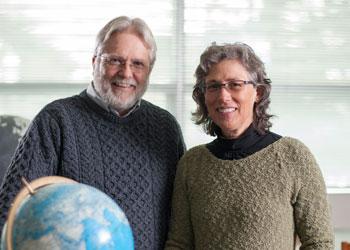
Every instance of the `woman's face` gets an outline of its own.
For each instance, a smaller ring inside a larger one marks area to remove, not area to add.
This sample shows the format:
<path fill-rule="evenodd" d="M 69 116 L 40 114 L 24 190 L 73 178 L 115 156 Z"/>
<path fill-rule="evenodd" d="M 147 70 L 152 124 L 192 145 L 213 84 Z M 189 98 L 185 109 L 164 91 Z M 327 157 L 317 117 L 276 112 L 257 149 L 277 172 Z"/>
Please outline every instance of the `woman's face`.
<path fill-rule="evenodd" d="M 212 66 L 205 80 L 206 89 L 205 92 L 205 102 L 209 116 L 213 121 L 217 125 L 220 127 L 223 134 L 226 138 L 238 138 L 249 126 L 253 120 L 253 110 L 254 104 L 258 99 L 257 91 L 253 84 L 246 84 L 238 80 L 250 81 L 249 73 L 238 60 L 226 59 Z M 209 87 L 220 83 L 221 84 L 227 84 L 219 88 L 213 88 Z"/>

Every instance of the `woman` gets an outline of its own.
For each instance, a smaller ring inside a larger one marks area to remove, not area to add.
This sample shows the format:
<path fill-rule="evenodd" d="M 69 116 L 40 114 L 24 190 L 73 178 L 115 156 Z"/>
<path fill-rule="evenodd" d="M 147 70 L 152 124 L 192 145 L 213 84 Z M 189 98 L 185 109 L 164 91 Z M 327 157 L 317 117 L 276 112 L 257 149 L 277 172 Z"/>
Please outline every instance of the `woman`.
<path fill-rule="evenodd" d="M 196 124 L 202 124 L 207 133 L 218 138 L 208 144 L 194 147 L 185 154 L 179 163 L 175 182 L 171 228 L 165 249 L 261 249 L 295 250 L 296 236 L 300 238 L 302 249 L 333 249 L 333 236 L 325 185 L 319 168 L 313 156 L 307 147 L 298 140 L 288 137 L 283 137 L 269 131 L 271 115 L 267 113 L 271 83 L 265 72 L 264 65 L 251 48 L 245 44 L 237 43 L 220 46 L 213 43 L 201 56 L 200 63 L 196 70 L 196 82 L 193 92 L 193 97 L 198 106 L 194 116 Z"/>

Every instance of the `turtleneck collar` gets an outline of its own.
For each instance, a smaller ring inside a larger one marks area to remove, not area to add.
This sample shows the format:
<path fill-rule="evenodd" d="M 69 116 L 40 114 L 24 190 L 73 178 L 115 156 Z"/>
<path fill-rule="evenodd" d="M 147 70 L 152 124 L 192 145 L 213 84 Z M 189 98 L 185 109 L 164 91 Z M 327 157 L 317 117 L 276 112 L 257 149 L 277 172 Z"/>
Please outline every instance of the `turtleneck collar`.
<path fill-rule="evenodd" d="M 240 150 L 249 147 L 255 144 L 259 138 L 259 135 L 254 128 L 252 124 L 237 138 L 233 139 L 228 139 L 224 137 L 220 134 L 217 138 L 216 140 L 224 147 L 228 149 L 235 150 L 233 151 Z"/>
<path fill-rule="evenodd" d="M 269 131 L 262 135 L 258 133 L 252 124 L 237 138 L 233 139 L 229 139 L 223 138 L 220 134 L 216 139 L 210 143 L 206 145 L 209 150 L 218 158 L 227 160 L 238 159 L 244 158 L 262 149 L 281 138 L 281 136 L 276 134 Z"/>

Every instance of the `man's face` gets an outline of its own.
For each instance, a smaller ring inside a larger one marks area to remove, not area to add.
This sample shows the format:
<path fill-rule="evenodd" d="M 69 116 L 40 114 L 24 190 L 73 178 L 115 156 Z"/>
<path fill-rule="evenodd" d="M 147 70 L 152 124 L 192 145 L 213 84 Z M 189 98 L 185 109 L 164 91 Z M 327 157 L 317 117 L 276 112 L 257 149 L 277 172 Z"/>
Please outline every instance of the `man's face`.
<path fill-rule="evenodd" d="M 98 55 L 93 58 L 93 77 L 96 90 L 99 94 L 109 105 L 115 109 L 122 115 L 126 114 L 143 95 L 147 88 L 149 76 L 151 71 L 149 54 L 149 50 L 144 43 L 136 34 L 127 31 L 119 33 L 114 33 L 106 42 Z"/>

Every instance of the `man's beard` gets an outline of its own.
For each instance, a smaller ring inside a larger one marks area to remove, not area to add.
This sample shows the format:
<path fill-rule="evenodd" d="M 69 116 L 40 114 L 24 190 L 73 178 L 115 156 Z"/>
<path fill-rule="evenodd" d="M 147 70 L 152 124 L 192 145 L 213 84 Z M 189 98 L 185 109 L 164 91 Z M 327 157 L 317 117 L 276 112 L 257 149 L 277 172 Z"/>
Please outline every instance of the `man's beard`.
<path fill-rule="evenodd" d="M 148 77 L 145 83 L 137 90 L 137 82 L 133 79 L 124 79 L 117 77 L 111 80 L 108 80 L 102 77 L 96 76 L 98 77 L 94 77 L 94 86 L 96 90 L 102 99 L 112 108 L 120 112 L 128 111 L 135 105 L 137 101 L 141 99 L 147 89 L 148 85 Z M 133 86 L 136 90 L 134 92 L 130 93 L 128 97 L 125 97 L 123 91 L 117 92 L 113 92 L 112 87 L 113 82 L 119 85 Z"/>

